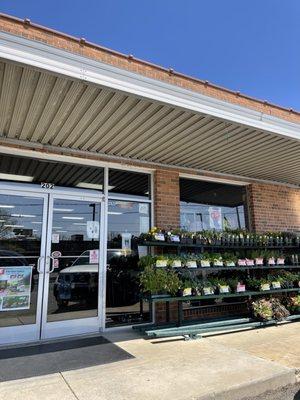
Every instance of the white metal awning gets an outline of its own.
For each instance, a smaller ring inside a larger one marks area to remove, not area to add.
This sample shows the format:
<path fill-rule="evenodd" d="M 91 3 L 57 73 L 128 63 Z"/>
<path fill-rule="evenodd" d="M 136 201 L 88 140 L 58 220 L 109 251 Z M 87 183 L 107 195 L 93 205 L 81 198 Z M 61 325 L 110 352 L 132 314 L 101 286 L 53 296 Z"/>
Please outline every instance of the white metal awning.
<path fill-rule="evenodd" d="M 54 146 L 59 149 L 66 148 L 170 165 L 237 175 L 252 178 L 276 181 L 300 185 L 300 141 L 294 137 L 290 137 L 211 115 L 133 94 L 68 77 L 2 59 L 0 63 L 0 141 L 4 144 L 8 142 L 49 145 Z"/>

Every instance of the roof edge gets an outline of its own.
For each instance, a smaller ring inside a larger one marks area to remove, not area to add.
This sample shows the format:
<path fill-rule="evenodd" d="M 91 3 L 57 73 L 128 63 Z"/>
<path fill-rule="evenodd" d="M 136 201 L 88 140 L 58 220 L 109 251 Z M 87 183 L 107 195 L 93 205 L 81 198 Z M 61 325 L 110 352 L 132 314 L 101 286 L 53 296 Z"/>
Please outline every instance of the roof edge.
<path fill-rule="evenodd" d="M 285 107 L 244 94 L 237 91 L 234 91 L 224 87 L 173 70 L 173 69 L 164 67 L 135 57 L 131 55 L 127 55 L 94 43 L 81 38 L 76 37 L 32 22 L 26 18 L 23 20 L 19 18 L 2 13 L 0 13 L 0 30 L 10 32 L 9 30 L 1 26 L 1 19 L 3 19 L 21 26 L 28 31 L 30 28 L 59 37 L 66 39 L 74 43 L 78 44 L 81 48 L 86 47 L 101 51 L 123 59 L 131 63 L 136 63 L 140 65 L 143 65 L 165 73 L 169 76 L 177 77 L 200 85 L 204 88 L 212 88 L 218 91 L 232 95 L 239 99 L 244 99 L 249 101 L 275 110 L 284 111 L 287 115 L 279 117 L 280 118 L 288 120 L 294 119 L 288 117 L 291 116 L 300 117 L 300 111 L 293 110 L 292 108 Z M 239 104 L 238 101 L 225 100 L 230 103 Z M 22 36 L 22 32 L 12 32 L 12 33 Z M 39 41 L 39 38 L 31 38 L 31 39 Z M 218 97 L 211 94 L 208 95 L 212 97 Z M 139 75 L 144 75 L 140 70 Z M 23 35 L 29 38 L 28 34 Z M 160 81 L 164 79 L 156 79 Z M 59 46 L 52 45 L 59 48 Z"/>

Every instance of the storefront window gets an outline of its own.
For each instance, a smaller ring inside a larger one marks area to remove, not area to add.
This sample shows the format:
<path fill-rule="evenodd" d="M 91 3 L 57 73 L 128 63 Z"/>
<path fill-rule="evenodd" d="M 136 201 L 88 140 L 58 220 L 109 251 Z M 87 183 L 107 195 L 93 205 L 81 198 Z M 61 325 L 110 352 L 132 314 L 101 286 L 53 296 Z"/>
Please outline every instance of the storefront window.
<path fill-rule="evenodd" d="M 0 180 L 18 182 L 24 182 L 36 184 L 46 183 L 61 187 L 72 187 L 82 189 L 86 189 L 103 191 L 104 172 L 103 168 L 92 166 L 80 165 L 64 162 L 65 163 L 46 160 L 42 160 L 26 157 L 9 156 L 1 154 L 0 176 Z"/>
<path fill-rule="evenodd" d="M 246 227 L 244 202 L 245 200 L 245 188 L 240 186 L 201 181 L 189 179 L 180 179 L 180 198 L 181 228 L 193 232 L 212 229 L 220 230 L 229 229 L 242 229 Z"/>
<path fill-rule="evenodd" d="M 150 227 L 150 217 L 151 203 L 146 201 L 133 201 L 133 194 L 135 194 L 135 198 L 148 197 L 150 192 L 149 187 L 150 180 L 148 175 L 138 174 L 138 175 L 125 172 L 116 173 L 114 169 L 113 173 L 116 193 L 112 193 L 108 201 L 108 234 L 107 267 L 107 286 L 106 309 L 106 326 L 113 326 L 138 323 L 143 322 L 149 322 L 150 318 L 149 311 L 149 306 L 140 296 L 140 291 L 138 278 L 139 272 L 138 262 L 139 258 L 139 249 L 137 238 L 140 234 L 148 231 Z M 117 184 L 116 175 L 120 178 L 126 179 L 128 189 L 120 180 Z M 124 200 L 119 199 L 119 193 L 123 193 Z M 109 185 L 113 185 L 111 179 Z M 135 181 L 131 184 L 131 180 Z"/>
<path fill-rule="evenodd" d="M 108 191 L 111 196 L 122 195 L 127 198 L 132 197 L 144 199 L 150 199 L 151 195 L 150 184 L 150 174 L 141 173 L 137 172 L 131 172 L 113 169 L 109 169 L 109 180 Z"/>

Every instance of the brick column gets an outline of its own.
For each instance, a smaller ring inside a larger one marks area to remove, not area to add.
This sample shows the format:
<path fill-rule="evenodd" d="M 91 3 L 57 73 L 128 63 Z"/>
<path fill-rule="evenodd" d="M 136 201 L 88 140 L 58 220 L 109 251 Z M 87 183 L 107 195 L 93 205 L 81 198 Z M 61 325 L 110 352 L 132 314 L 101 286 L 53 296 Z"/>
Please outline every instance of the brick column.
<path fill-rule="evenodd" d="M 156 170 L 154 180 L 154 199 L 155 221 L 155 226 L 165 229 L 178 228 L 180 225 L 180 201 L 179 178 L 179 173 L 169 170 Z"/>
<path fill-rule="evenodd" d="M 290 187 L 281 185 L 261 184 L 252 184 L 247 187 L 247 199 L 249 218 L 250 228 L 254 231 L 258 232 L 273 231 L 300 231 L 300 189 Z"/>

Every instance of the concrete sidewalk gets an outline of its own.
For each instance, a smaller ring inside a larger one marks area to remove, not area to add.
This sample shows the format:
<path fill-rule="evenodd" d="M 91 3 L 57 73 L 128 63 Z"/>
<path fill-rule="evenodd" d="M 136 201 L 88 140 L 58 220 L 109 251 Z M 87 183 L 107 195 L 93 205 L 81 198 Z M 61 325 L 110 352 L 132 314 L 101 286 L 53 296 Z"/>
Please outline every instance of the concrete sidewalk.
<path fill-rule="evenodd" d="M 13 400 L 53 400 L 127 400 L 193 400 L 240 400 L 244 397 L 258 395 L 266 391 L 295 383 L 296 379 L 295 370 L 299 368 L 300 356 L 300 322 L 272 328 L 212 337 L 199 340 L 186 342 L 182 340 L 146 340 L 131 331 L 120 331 L 104 335 L 110 340 L 134 356 L 135 358 L 114 363 L 39 377 L 0 383 L 0 399 Z"/>

